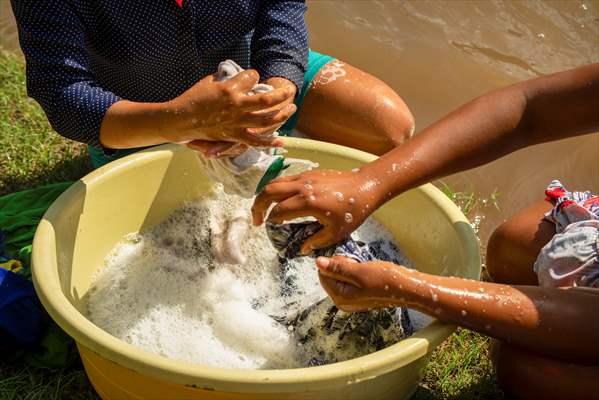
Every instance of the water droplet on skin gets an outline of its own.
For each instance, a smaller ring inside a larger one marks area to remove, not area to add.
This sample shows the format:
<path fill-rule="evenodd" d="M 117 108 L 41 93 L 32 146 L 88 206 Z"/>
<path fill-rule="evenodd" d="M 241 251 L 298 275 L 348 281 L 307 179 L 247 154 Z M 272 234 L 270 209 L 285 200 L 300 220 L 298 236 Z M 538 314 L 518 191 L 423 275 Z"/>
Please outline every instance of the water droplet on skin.
<path fill-rule="evenodd" d="M 431 297 L 433 301 L 434 302 L 438 302 L 438 296 L 435 292 L 434 294 L 431 290 Z"/>
<path fill-rule="evenodd" d="M 388 291 L 389 290 L 389 286 L 387 285 L 385 285 L 384 288 L 385 291 Z"/>
<path fill-rule="evenodd" d="M 351 197 L 348 199 L 348 203 L 350 204 L 354 204 L 355 203 L 355 199 Z"/>
<path fill-rule="evenodd" d="M 483 308 L 482 311 L 482 313 L 486 313 L 486 309 Z"/>
<path fill-rule="evenodd" d="M 395 172 L 397 171 L 398 167 L 399 166 L 395 163 L 393 163 L 392 166 L 392 171 Z"/>
<path fill-rule="evenodd" d="M 306 190 L 313 190 L 313 186 L 307 183 L 304 186 Z"/>
<path fill-rule="evenodd" d="M 309 195 L 308 198 L 310 201 L 313 201 L 317 198 L 313 195 Z"/>
<path fill-rule="evenodd" d="M 464 305 L 468 305 L 468 301 L 466 300 L 464 300 Z"/>
<path fill-rule="evenodd" d="M 346 223 L 351 223 L 353 221 L 353 217 L 351 213 L 345 213 L 344 218 Z"/>
<path fill-rule="evenodd" d="M 331 214 L 331 212 L 330 211 L 326 211 L 325 215 L 328 216 L 332 215 Z"/>
<path fill-rule="evenodd" d="M 343 193 L 339 192 L 335 192 L 334 195 L 336 198 L 338 202 L 343 202 L 344 198 L 344 197 Z"/>
<path fill-rule="evenodd" d="M 461 310 L 461 314 L 464 318 L 467 314 L 466 310 Z"/>
<path fill-rule="evenodd" d="M 403 285 L 401 283 L 399 286 L 400 291 L 401 290 L 403 289 Z"/>
<path fill-rule="evenodd" d="M 351 172 L 356 173 L 360 171 L 360 168 L 353 168 L 351 171 Z"/>
<path fill-rule="evenodd" d="M 369 204 L 366 204 L 365 207 L 367 210 L 369 208 Z"/>

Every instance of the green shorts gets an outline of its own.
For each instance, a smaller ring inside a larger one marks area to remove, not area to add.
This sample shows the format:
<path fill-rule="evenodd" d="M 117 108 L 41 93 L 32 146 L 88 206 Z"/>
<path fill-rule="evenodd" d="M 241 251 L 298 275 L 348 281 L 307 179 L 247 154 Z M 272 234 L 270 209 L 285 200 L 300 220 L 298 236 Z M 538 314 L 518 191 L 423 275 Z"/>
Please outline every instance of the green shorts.
<path fill-rule="evenodd" d="M 300 112 L 303 100 L 313 80 L 322 67 L 335 58 L 309 50 L 307 69 L 304 78 L 302 89 L 294 102 L 297 107 L 297 112 L 279 129 L 279 133 L 284 136 L 290 135 L 295 127 L 297 123 L 298 116 Z M 102 149 L 91 146 L 87 146 L 90 155 L 93 167 L 97 168 L 117 159 L 147 148 L 148 147 L 116 150 L 112 155 L 106 155 Z"/>

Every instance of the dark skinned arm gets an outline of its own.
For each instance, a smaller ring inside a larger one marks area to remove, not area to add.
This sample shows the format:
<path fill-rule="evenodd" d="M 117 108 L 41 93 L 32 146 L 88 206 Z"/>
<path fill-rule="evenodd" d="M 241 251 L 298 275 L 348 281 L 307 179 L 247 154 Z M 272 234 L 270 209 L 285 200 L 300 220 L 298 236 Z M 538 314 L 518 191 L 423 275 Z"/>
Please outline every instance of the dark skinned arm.
<path fill-rule="evenodd" d="M 306 241 L 303 246 L 304 252 L 330 245 L 349 235 L 375 210 L 391 198 L 405 191 L 436 179 L 485 164 L 520 149 L 537 144 L 590 133 L 599 130 L 599 63 L 523 82 L 484 95 L 466 104 L 430 126 L 404 144 L 371 163 L 364 166 L 357 172 L 313 171 L 290 177 L 279 178 L 268 185 L 257 198 L 252 211 L 255 224 L 261 224 L 269 207 L 277 202 L 268 219 L 278 223 L 300 217 L 311 216 L 317 218 L 324 228 Z M 339 202 L 335 196 L 336 192 L 343 193 L 345 201 Z M 346 212 L 354 215 L 351 224 L 345 221 Z"/>

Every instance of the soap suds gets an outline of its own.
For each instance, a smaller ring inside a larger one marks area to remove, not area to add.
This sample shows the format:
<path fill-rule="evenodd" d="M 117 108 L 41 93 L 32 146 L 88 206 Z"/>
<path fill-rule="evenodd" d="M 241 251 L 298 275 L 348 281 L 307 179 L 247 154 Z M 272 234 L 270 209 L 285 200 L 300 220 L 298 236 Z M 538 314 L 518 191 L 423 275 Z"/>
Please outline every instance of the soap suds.
<path fill-rule="evenodd" d="M 97 271 L 87 302 L 88 316 L 93 323 L 118 338 L 151 352 L 182 361 L 226 368 L 257 369 L 292 368 L 306 366 L 311 356 L 297 340 L 295 330 L 277 321 L 283 315 L 293 315 L 324 298 L 326 294 L 320 285 L 313 258 L 304 257 L 292 260 L 294 289 L 291 293 L 281 294 L 284 279 L 276 252 L 270 242 L 263 227 L 250 226 L 239 244 L 247 260 L 244 265 L 232 265 L 218 262 L 212 254 L 211 229 L 225 223 L 224 216 L 238 214 L 240 209 L 249 210 L 253 200 L 226 195 L 218 185 L 214 195 L 187 204 L 175 211 L 162 223 L 146 232 L 128 234 L 114 248 Z M 356 239 L 368 242 L 375 240 L 392 240 L 392 235 L 372 218 L 353 234 Z M 419 329 L 430 321 L 430 317 L 410 311 L 414 327 Z M 410 267 L 409 261 L 401 257 L 401 263 Z M 357 354 L 347 354 L 348 359 Z"/>

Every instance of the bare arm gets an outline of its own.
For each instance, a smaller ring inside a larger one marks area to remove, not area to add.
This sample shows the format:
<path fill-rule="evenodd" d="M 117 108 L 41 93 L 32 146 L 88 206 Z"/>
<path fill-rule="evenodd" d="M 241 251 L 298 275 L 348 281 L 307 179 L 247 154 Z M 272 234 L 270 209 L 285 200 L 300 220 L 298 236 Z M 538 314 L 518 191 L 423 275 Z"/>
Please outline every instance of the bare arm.
<path fill-rule="evenodd" d="M 513 286 L 431 275 L 381 261 L 359 264 L 340 259 L 328 259 L 320 257 L 317 261 L 323 286 L 338 306 L 346 311 L 361 311 L 371 308 L 395 306 L 408 306 L 447 322 L 459 325 L 516 345 L 544 354 L 571 359 L 599 361 L 599 291 L 581 288 L 560 289 L 531 286 Z"/>
<path fill-rule="evenodd" d="M 296 87 L 285 87 L 268 92 L 251 96 L 245 95 L 258 81 L 258 74 L 252 70 L 248 70 L 227 81 L 220 82 L 212 75 L 204 78 L 178 97 L 170 101 L 162 103 L 145 103 L 122 100 L 115 103 L 108 109 L 102 121 L 100 133 L 100 142 L 107 148 L 126 148 L 146 146 L 169 142 L 205 141 L 226 142 L 239 142 L 252 146 L 272 146 L 281 144 L 279 140 L 269 134 L 295 112 L 295 105 L 290 103 Z"/>
<path fill-rule="evenodd" d="M 391 170 L 394 162 L 402 174 L 393 174 L 382 183 L 380 190 L 382 198 L 386 199 L 404 191 L 435 179 L 482 165 L 528 146 L 593 132 L 599 129 L 599 63 L 519 83 L 487 94 L 466 104 L 426 129 L 405 145 L 387 154 L 364 168 L 364 172 L 376 175 L 382 171 Z"/>
<path fill-rule="evenodd" d="M 430 126 L 401 146 L 361 168 L 359 172 L 314 171 L 273 181 L 257 198 L 253 210 L 254 224 L 262 223 L 266 212 L 272 203 L 278 203 L 268 217 L 276 222 L 312 215 L 325 227 L 306 241 L 303 248 L 307 252 L 309 247 L 318 248 L 333 244 L 352 232 L 375 210 L 391 198 L 405 191 L 440 177 L 479 166 L 527 146 L 593 132 L 599 129 L 599 64 L 593 64 L 568 71 L 520 83 L 489 93 L 466 104 Z M 343 193 L 345 201 L 339 202 L 334 194 L 338 192 Z M 351 223 L 345 221 L 346 212 L 354 215 Z M 305 188 L 308 181 L 313 189 L 308 193 Z"/>

